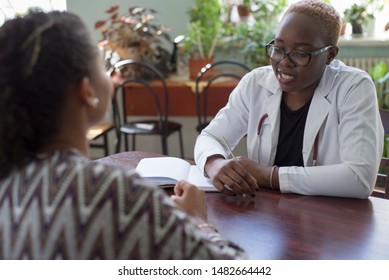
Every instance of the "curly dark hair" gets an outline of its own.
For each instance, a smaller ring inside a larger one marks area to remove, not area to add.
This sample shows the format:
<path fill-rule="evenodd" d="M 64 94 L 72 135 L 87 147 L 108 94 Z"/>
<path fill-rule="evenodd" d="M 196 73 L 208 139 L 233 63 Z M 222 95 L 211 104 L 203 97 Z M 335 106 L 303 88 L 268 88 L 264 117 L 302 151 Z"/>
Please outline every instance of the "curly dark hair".
<path fill-rule="evenodd" d="M 47 13 L 39 11 L 34 11 L 23 17 L 16 18 L 8 21 L 0 28 L 0 165 L 0 179 L 5 177 L 12 171 L 23 167 L 36 157 L 37 151 L 48 143 L 59 130 L 59 115 L 66 98 L 66 94 L 74 84 L 84 77 L 89 77 L 93 74 L 93 70 L 98 49 L 89 32 L 80 18 L 72 13 L 55 11 Z"/>

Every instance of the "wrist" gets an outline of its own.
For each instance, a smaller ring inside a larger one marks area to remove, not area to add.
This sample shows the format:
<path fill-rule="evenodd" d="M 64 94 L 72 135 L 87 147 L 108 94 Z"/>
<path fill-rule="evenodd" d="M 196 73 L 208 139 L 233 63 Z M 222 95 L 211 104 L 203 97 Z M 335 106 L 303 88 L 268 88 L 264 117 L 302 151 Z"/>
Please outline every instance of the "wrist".
<path fill-rule="evenodd" d="M 218 233 L 219 231 L 216 226 L 208 222 L 206 218 L 205 219 L 199 218 L 194 218 L 194 224 L 196 227 L 198 229 L 204 232 L 211 233 Z"/>
<path fill-rule="evenodd" d="M 197 228 L 201 230 L 209 232 L 210 231 L 214 233 L 219 233 L 219 231 L 213 224 L 207 223 L 199 223 L 201 224 L 197 224 Z"/>
<path fill-rule="evenodd" d="M 214 155 L 213 155 L 207 158 L 207 160 L 204 166 L 204 172 L 209 176 L 211 173 L 212 175 L 212 167 L 213 167 L 215 162 L 221 160 L 225 160 L 225 159 L 222 155 L 218 154 Z"/>
<path fill-rule="evenodd" d="M 271 168 L 269 176 L 269 185 L 270 189 L 275 190 L 279 189 L 278 172 L 279 167 L 276 165 L 275 165 L 272 167 Z"/>

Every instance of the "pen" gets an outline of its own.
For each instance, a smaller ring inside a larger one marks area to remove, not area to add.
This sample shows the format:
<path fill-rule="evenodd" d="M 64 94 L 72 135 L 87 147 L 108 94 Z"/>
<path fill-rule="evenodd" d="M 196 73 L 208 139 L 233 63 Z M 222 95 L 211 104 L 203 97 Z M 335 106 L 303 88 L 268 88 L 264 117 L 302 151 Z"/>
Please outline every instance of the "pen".
<path fill-rule="evenodd" d="M 223 136 L 222 139 L 224 143 L 224 144 L 228 149 L 233 159 L 236 160 L 236 158 L 232 151 L 232 150 L 228 143 Z"/>
<path fill-rule="evenodd" d="M 235 159 L 236 161 L 236 158 L 233 152 L 232 151 L 232 150 L 228 143 L 224 137 L 222 137 L 222 139 L 224 143 L 224 144 L 228 149 L 234 161 Z M 230 186 L 225 185 L 224 187 L 231 191 L 233 190 L 229 187 Z M 242 195 L 243 198 L 247 197 L 247 196 L 244 192 Z"/>
<path fill-rule="evenodd" d="M 225 139 L 226 138 L 222 137 L 222 140 L 218 137 L 209 132 L 205 132 L 206 134 L 221 144 L 221 145 L 226 147 L 229 151 L 233 159 L 236 160 L 236 158 L 232 151 L 232 150 L 228 143 Z"/>
<path fill-rule="evenodd" d="M 231 148 L 225 138 L 222 135 L 222 142 L 219 138 L 212 134 L 208 132 L 205 133 L 209 135 L 209 136 L 217 141 L 221 144 L 225 146 L 229 151 L 233 159 L 233 160 L 237 160 Z M 233 191 L 228 185 L 224 185 L 224 189 L 225 188 L 230 191 L 233 192 Z M 243 192 L 242 197 L 246 197 L 248 196 L 244 193 Z M 256 188 L 257 192 L 259 190 L 258 185 Z M 250 195 L 253 197 L 255 197 L 255 194 Z"/>

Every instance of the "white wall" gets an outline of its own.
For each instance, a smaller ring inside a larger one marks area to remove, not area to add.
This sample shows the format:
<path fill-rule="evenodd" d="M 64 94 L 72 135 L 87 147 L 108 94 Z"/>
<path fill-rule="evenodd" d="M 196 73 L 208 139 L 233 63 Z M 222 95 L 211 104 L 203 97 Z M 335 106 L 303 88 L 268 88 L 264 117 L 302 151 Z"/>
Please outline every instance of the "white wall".
<path fill-rule="evenodd" d="M 105 12 L 108 8 L 115 5 L 119 5 L 119 9 L 122 14 L 126 14 L 129 7 L 138 6 L 148 8 L 154 8 L 157 12 L 156 17 L 159 22 L 164 24 L 171 28 L 171 37 L 173 38 L 178 35 L 183 33 L 187 33 L 186 31 L 188 19 L 187 11 L 193 4 L 195 0 L 67 0 L 67 9 L 81 16 L 85 23 L 95 36 L 96 40 L 101 39 L 99 32 L 94 29 L 94 25 L 97 20 L 103 20 L 107 18 L 107 14 Z"/>

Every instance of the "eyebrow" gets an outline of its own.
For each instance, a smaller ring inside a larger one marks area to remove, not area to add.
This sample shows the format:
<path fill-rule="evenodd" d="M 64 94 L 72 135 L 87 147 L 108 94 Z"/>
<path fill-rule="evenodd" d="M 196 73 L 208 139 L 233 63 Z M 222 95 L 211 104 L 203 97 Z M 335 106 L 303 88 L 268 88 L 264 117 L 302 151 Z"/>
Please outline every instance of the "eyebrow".
<path fill-rule="evenodd" d="M 294 45 L 294 47 L 299 47 L 303 46 L 308 47 L 314 47 L 311 43 L 303 42 L 297 42 L 293 43 Z M 284 40 L 278 38 L 274 38 L 274 42 L 284 43 Z"/>

